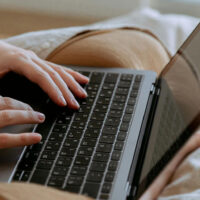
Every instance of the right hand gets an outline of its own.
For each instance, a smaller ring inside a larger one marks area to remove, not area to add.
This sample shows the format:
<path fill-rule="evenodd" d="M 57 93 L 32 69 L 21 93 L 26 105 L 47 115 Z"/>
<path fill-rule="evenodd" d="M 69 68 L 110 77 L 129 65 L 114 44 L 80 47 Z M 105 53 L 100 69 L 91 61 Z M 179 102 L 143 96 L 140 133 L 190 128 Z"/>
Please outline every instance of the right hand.
<path fill-rule="evenodd" d="M 0 96 L 0 128 L 2 128 L 6 126 L 20 124 L 33 124 L 42 123 L 45 119 L 45 118 L 44 114 L 37 112 L 34 111 L 29 105 L 13 99 L 8 97 L 4 97 Z M 0 133 L 0 149 L 4 148 L 8 148 L 20 146 L 24 146 L 33 144 L 38 143 L 41 139 L 41 135 L 37 133 L 26 133 L 16 134 Z"/>

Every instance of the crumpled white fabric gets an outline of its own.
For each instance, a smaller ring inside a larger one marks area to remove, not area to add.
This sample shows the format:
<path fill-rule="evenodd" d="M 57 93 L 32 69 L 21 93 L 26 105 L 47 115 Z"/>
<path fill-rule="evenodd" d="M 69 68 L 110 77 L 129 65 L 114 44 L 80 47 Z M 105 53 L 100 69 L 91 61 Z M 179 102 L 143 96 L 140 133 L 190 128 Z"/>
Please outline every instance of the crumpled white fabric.
<path fill-rule="evenodd" d="M 27 33 L 17 36 L 11 37 L 4 40 L 17 46 L 32 50 L 39 56 L 44 59 L 57 47 L 65 41 L 75 35 L 81 32 L 91 30 L 97 30 L 118 28 L 125 27 L 134 27 L 148 29 L 158 37 L 164 44 L 171 54 L 174 54 L 178 48 L 191 32 L 200 20 L 197 18 L 182 15 L 168 14 L 167 15 L 161 14 L 157 11 L 150 8 L 145 8 L 135 11 L 127 15 L 109 20 L 103 22 L 92 24 L 87 26 L 75 27 L 56 29 L 41 31 Z"/>
<path fill-rule="evenodd" d="M 131 13 L 125 16 L 120 17 L 102 22 L 86 26 L 78 27 L 65 28 L 50 30 L 26 33 L 21 35 L 5 39 L 5 41 L 20 47 L 27 49 L 32 50 L 40 57 L 44 59 L 56 48 L 61 44 L 75 35 L 81 32 L 91 30 L 101 30 L 125 27 L 132 27 L 143 28 L 149 30 L 157 36 L 163 43 L 172 55 L 175 53 L 178 48 L 188 36 L 195 27 L 200 21 L 200 19 L 188 16 L 171 14 L 161 14 L 157 11 L 149 8 L 145 8 Z M 185 160 L 176 172 L 171 182 L 165 189 L 159 199 L 160 200 L 200 200 L 200 148 L 198 150 L 194 152 Z"/>
<path fill-rule="evenodd" d="M 200 198 L 200 148 L 199 148 L 188 156 L 179 167 L 172 178 L 171 182 L 169 183 L 160 196 L 159 200 L 199 200 Z"/>

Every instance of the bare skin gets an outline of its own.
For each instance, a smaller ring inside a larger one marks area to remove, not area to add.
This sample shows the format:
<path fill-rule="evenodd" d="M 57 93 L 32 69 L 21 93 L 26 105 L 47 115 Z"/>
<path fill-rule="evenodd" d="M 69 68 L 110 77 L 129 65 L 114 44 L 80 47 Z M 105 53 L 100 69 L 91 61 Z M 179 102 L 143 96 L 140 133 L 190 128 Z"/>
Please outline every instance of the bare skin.
<path fill-rule="evenodd" d="M 0 77 L 2 77 L 8 72 L 12 71 L 25 76 L 31 81 L 39 85 L 49 96 L 54 102 L 60 106 L 68 106 L 73 109 L 78 109 L 79 105 L 74 96 L 81 98 L 87 97 L 87 92 L 79 85 L 88 83 L 89 79 L 79 73 L 72 70 L 41 59 L 32 51 L 22 49 L 11 45 L 4 42 L 0 41 Z M 4 97 L 0 96 L 0 128 L 10 125 L 31 123 L 35 124 L 44 122 L 45 118 L 44 114 L 36 112 L 28 105 L 8 97 Z M 37 143 L 41 140 L 41 135 L 38 133 L 26 133 L 16 134 L 0 133 L 0 148 L 8 148 L 12 147 L 29 145 Z"/>

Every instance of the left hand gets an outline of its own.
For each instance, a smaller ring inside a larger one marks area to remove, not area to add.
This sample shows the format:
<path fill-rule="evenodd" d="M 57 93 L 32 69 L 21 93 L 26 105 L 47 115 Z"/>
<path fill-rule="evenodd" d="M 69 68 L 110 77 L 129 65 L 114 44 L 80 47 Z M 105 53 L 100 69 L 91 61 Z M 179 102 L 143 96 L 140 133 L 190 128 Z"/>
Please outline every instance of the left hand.
<path fill-rule="evenodd" d="M 86 91 L 78 84 L 84 84 L 88 83 L 89 79 L 79 73 L 72 70 L 44 60 L 40 59 L 34 52 L 17 47 L 6 43 L 0 40 L 0 77 L 4 76 L 4 75 L 10 71 L 13 71 L 17 73 L 25 76 L 31 81 L 39 85 L 50 97 L 55 103 L 61 106 L 65 106 L 67 105 L 73 109 L 78 109 L 79 105 L 74 96 L 74 95 L 80 98 L 85 98 L 87 95 Z"/>

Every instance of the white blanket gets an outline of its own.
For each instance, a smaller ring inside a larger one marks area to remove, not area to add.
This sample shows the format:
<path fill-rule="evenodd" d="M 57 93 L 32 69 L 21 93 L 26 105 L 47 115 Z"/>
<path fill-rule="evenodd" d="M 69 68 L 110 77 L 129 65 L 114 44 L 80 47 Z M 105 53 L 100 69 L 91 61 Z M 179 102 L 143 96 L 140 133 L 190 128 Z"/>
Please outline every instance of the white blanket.
<path fill-rule="evenodd" d="M 192 17 L 180 15 L 164 15 L 152 9 L 146 8 L 129 14 L 125 16 L 113 19 L 103 22 L 81 27 L 64 28 L 60 29 L 41 31 L 28 33 L 6 39 L 5 41 L 15 45 L 23 48 L 32 50 L 39 56 L 44 59 L 48 56 L 48 54 L 65 41 L 75 35 L 81 32 L 89 30 L 97 30 L 117 28 L 124 27 L 135 27 L 147 29 L 156 35 L 163 43 L 167 48 L 171 54 L 174 54 L 178 48 L 191 32 L 194 28 L 200 21 L 200 19 Z M 175 174 L 173 178 L 171 183 L 167 186 L 165 190 L 159 199 L 162 200 L 174 200 L 176 199 L 183 200 L 187 199 L 194 200 L 200 199 L 200 150 L 197 150 L 188 157 L 180 167 Z"/>

